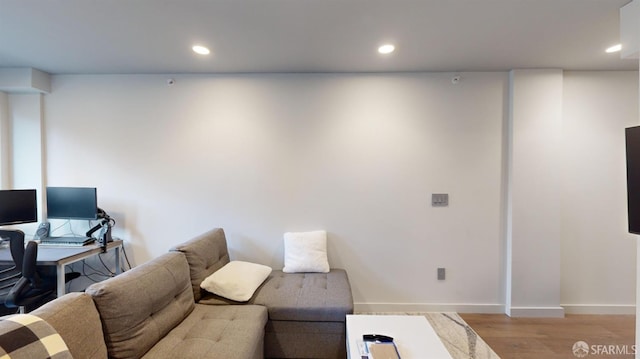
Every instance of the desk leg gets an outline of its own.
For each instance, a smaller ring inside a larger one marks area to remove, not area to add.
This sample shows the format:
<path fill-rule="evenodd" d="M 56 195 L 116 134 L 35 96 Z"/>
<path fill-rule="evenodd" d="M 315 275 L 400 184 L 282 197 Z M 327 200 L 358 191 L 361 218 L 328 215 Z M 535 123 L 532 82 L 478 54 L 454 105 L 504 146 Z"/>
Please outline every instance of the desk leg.
<path fill-rule="evenodd" d="M 119 246 L 115 248 L 115 263 L 116 269 L 115 271 L 116 275 L 121 274 L 120 255 L 120 246 Z"/>
<path fill-rule="evenodd" d="M 65 280 L 65 265 L 63 264 L 57 264 L 57 271 L 56 275 L 57 279 L 57 297 L 60 297 L 64 295 L 66 291 Z"/>

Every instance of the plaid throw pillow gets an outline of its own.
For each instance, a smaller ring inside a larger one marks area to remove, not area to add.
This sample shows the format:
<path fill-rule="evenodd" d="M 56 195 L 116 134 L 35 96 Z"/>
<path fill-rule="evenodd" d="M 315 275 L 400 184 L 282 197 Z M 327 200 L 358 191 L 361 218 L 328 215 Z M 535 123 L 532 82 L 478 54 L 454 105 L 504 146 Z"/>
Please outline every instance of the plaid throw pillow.
<path fill-rule="evenodd" d="M 36 316 L 28 314 L 18 314 L 2 317 L 0 319 L 0 358 L 15 359 L 67 359 L 72 357 L 66 345 L 60 335 L 47 322 Z"/>

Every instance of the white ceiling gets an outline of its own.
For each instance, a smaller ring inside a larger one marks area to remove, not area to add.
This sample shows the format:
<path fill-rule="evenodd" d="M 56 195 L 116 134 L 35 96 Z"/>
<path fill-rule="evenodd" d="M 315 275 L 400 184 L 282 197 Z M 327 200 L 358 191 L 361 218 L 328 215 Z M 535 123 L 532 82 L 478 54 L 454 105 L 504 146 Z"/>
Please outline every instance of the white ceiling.
<path fill-rule="evenodd" d="M 638 70 L 638 60 L 621 60 L 619 54 L 606 54 L 603 49 L 619 41 L 619 9 L 630 0 L 289 0 L 0 0 L 0 67 L 32 67 L 52 73 L 215 73 L 242 72 L 377 72 L 400 71 L 501 71 L 519 68 L 559 68 L 569 70 Z M 380 56 L 375 50 L 383 42 L 393 42 L 397 49 L 391 56 Z M 211 47 L 212 54 L 203 58 L 189 50 L 195 42 Z"/>

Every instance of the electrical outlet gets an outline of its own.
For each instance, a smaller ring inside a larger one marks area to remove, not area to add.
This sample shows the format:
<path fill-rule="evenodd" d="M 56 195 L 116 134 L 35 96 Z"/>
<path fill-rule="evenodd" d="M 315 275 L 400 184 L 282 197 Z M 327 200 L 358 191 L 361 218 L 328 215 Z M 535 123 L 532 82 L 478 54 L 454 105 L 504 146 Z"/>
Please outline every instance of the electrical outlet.
<path fill-rule="evenodd" d="M 445 280 L 445 268 L 437 268 L 437 279 L 440 280 Z"/>

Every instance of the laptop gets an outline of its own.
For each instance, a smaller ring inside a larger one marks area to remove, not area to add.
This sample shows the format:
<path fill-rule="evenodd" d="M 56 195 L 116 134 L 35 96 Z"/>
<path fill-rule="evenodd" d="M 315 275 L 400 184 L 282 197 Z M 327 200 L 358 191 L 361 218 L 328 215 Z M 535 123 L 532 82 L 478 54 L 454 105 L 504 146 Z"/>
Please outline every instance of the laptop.
<path fill-rule="evenodd" d="M 93 243 L 95 240 L 95 238 L 89 237 L 63 236 L 65 237 L 50 237 L 42 238 L 39 245 L 66 246 L 82 246 Z"/>

